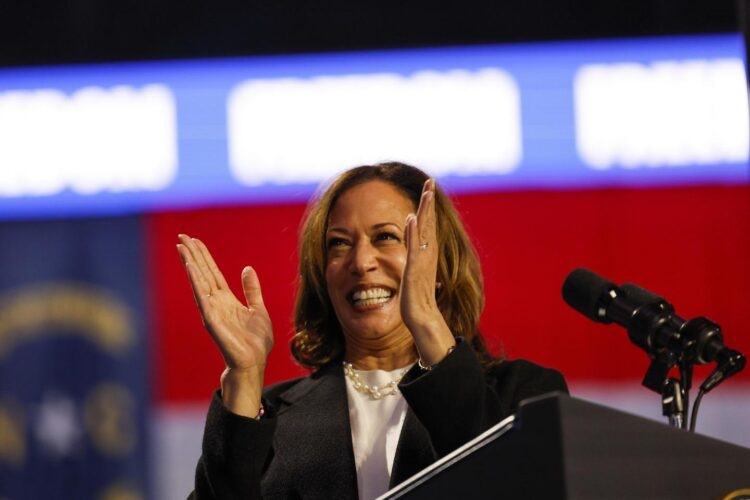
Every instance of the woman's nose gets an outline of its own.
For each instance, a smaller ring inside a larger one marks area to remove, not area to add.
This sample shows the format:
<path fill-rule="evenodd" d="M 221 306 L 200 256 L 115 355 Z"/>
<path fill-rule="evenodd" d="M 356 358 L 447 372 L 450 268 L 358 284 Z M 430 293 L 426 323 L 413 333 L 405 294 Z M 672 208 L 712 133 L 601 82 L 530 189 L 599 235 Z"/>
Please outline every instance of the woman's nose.
<path fill-rule="evenodd" d="M 376 250 L 369 240 L 361 239 L 352 248 L 350 255 L 350 270 L 353 274 L 362 275 L 376 268 L 377 266 Z"/>

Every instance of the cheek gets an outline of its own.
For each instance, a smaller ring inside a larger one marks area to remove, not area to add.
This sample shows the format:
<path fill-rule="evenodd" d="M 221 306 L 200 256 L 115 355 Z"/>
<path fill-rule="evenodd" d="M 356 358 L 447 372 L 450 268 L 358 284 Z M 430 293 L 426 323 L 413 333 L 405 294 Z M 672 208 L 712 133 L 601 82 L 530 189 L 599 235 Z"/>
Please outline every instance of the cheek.
<path fill-rule="evenodd" d="M 326 287 L 328 291 L 329 296 L 333 299 L 337 295 L 336 293 L 338 289 L 337 283 L 338 279 L 341 275 L 341 267 L 336 261 L 332 261 L 326 266 L 325 275 Z"/>
<path fill-rule="evenodd" d="M 394 252 L 390 255 L 388 260 L 393 271 L 400 277 L 402 276 L 406 263 L 407 257 L 407 253 L 405 248 Z"/>

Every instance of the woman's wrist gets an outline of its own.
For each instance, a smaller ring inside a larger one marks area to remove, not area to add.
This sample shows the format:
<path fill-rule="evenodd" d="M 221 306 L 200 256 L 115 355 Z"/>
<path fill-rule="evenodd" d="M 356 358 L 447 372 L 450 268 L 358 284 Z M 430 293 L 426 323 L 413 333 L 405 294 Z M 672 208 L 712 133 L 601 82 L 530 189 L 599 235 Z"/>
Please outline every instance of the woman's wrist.
<path fill-rule="evenodd" d="M 456 341 L 450 330 L 441 315 L 440 320 L 437 324 L 431 327 L 412 332 L 419 356 L 419 360 L 420 366 L 431 367 L 442 361 L 455 347 Z"/>
<path fill-rule="evenodd" d="M 426 371 L 430 371 L 440 362 L 433 364 L 426 364 L 421 357 L 419 357 L 417 363 L 418 365 L 421 370 Z M 455 344 L 449 348 L 448 349 L 443 359 L 453 352 L 456 348 L 456 344 Z"/>
<path fill-rule="evenodd" d="M 221 377 L 221 386 L 222 400 L 226 408 L 233 413 L 250 418 L 256 418 L 262 414 L 262 408 L 261 399 L 263 384 L 263 370 L 240 370 L 227 367 L 224 371 Z"/>

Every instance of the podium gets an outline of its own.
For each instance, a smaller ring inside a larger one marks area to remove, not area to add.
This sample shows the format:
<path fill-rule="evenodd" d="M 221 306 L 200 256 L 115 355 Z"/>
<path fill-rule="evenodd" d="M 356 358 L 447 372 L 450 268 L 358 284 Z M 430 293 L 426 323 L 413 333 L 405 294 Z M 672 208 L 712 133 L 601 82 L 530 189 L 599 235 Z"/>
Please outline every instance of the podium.
<path fill-rule="evenodd" d="M 699 499 L 750 498 L 750 449 L 692 433 L 558 393 L 554 393 L 522 402 L 516 415 L 505 420 L 385 494 L 381 499 L 401 499 L 408 500 L 454 498 L 463 499 L 600 499 L 611 498 L 634 499 Z"/>

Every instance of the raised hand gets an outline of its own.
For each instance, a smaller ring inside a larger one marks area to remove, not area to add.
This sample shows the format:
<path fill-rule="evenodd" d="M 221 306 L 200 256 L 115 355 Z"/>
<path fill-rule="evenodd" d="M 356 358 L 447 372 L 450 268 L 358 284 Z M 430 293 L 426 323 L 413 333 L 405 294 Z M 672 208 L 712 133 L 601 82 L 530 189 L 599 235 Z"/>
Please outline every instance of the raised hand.
<path fill-rule="evenodd" d="M 439 251 L 437 237 L 437 228 L 435 202 L 435 183 L 431 178 L 425 182 L 417 213 L 408 215 L 405 226 L 407 258 L 401 285 L 400 304 L 402 317 L 413 336 L 423 364 L 428 365 L 436 364 L 444 358 L 450 348 L 455 345 L 455 340 L 438 307 L 436 299 L 436 280 Z"/>
<path fill-rule="evenodd" d="M 242 272 L 242 287 L 246 302 L 245 306 L 235 297 L 207 248 L 201 241 L 182 234 L 177 248 L 186 270 L 204 325 L 221 352 L 227 367 L 222 376 L 222 396 L 225 404 L 230 410 L 242 415 L 255 416 L 258 411 L 263 383 L 263 375 L 267 359 L 273 344 L 272 324 L 263 302 L 259 280 L 254 270 L 248 266 Z"/>

